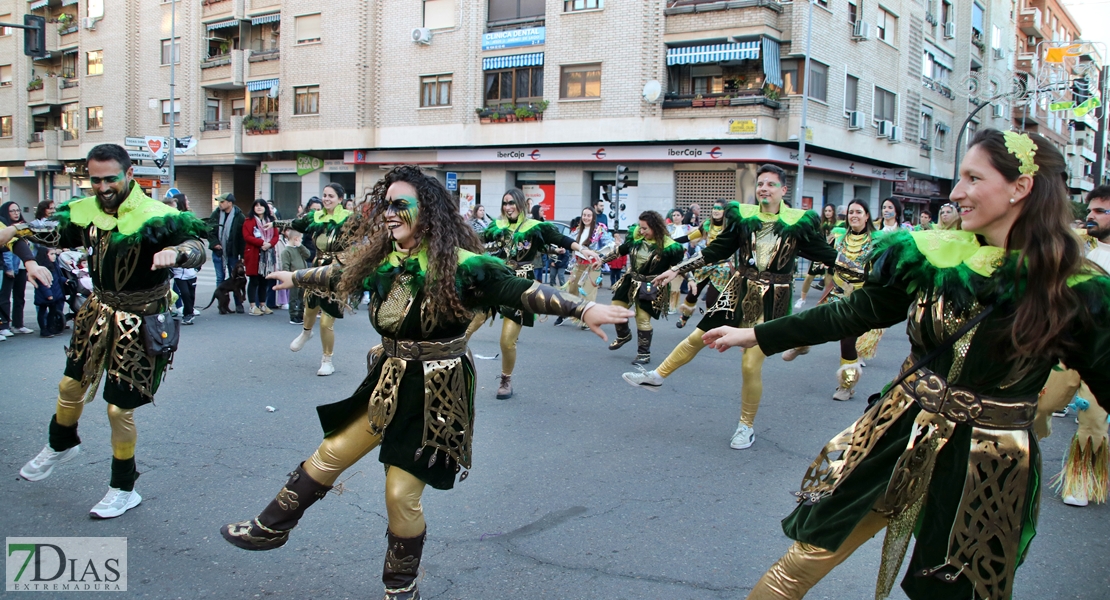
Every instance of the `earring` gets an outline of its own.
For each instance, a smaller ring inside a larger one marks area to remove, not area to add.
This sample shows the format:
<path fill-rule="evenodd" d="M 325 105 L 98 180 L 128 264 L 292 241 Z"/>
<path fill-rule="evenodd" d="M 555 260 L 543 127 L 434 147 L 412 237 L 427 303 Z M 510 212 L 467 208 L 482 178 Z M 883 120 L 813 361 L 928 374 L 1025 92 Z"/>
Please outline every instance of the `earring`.
<path fill-rule="evenodd" d="M 1010 198 L 1012 199 L 1009 199 L 1009 203 L 1012 205 L 1016 204 L 1016 200 L 1014 198 Z"/>

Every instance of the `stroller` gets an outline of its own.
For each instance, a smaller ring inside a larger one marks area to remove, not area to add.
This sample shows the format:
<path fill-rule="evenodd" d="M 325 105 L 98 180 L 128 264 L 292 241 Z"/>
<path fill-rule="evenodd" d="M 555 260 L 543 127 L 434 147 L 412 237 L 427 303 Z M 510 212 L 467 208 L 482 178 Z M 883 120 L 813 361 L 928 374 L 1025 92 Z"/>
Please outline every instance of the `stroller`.
<path fill-rule="evenodd" d="M 82 251 L 68 250 L 58 255 L 57 262 L 60 271 L 66 279 L 62 282 L 62 287 L 70 313 L 66 315 L 66 321 L 72 320 L 80 307 L 86 302 L 92 291 L 92 281 L 87 269 L 80 266 L 86 260 L 86 256 Z"/>

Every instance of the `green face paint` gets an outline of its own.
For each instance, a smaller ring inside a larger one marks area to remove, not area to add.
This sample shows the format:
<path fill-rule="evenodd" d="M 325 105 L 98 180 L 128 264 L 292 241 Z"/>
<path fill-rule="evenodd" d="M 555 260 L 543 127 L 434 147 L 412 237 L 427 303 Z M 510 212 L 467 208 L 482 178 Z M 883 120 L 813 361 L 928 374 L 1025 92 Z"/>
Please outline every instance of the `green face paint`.
<path fill-rule="evenodd" d="M 385 213 L 387 216 L 396 214 L 407 227 L 414 228 L 417 221 L 419 209 L 417 198 L 407 195 L 400 195 L 390 200 L 387 199 Z"/>

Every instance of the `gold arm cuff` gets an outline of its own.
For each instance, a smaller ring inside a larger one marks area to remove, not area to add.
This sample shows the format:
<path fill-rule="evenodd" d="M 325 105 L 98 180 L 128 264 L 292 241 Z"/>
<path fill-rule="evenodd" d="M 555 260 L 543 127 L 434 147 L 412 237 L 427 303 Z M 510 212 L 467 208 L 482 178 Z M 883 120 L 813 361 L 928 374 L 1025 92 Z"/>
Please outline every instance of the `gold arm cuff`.
<path fill-rule="evenodd" d="M 549 286 L 535 282 L 521 295 L 521 302 L 523 310 L 537 314 L 548 314 L 566 317 L 580 318 L 587 308 L 589 303 L 581 298 L 561 291 Z"/>
<path fill-rule="evenodd" d="M 180 268 L 197 268 L 204 264 L 206 257 L 204 245 L 200 240 L 187 240 L 184 242 L 171 248 L 177 252 L 177 257 L 176 266 Z"/>
<path fill-rule="evenodd" d="M 700 252 L 688 258 L 672 268 L 678 275 L 682 275 L 700 268 L 706 266 L 707 263 Z"/>
<path fill-rule="evenodd" d="M 332 271 L 338 271 L 338 269 L 333 269 L 331 264 L 326 266 L 303 269 L 294 272 L 293 277 L 293 283 L 297 286 L 309 290 L 314 290 L 328 292 L 332 291 L 332 286 L 333 280 L 338 280 L 337 276 L 333 277 Z"/>

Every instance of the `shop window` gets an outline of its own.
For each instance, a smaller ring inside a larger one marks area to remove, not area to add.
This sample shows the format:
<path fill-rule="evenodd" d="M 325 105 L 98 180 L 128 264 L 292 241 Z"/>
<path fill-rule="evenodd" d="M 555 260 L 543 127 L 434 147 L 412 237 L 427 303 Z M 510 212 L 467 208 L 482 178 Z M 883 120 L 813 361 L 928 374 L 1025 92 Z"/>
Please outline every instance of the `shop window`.
<path fill-rule="evenodd" d="M 600 63 L 564 66 L 561 72 L 560 98 L 567 99 L 600 98 L 601 86 L 601 67 Z"/>
<path fill-rule="evenodd" d="M 86 112 L 86 131 L 103 130 L 103 106 L 96 106 L 94 107 L 87 107 Z"/>
<path fill-rule="evenodd" d="M 311 86 L 294 87 L 295 104 L 294 109 L 294 115 L 313 115 L 319 113 L 319 85 L 313 85 Z"/>
<path fill-rule="evenodd" d="M 452 74 L 443 74 L 441 75 L 433 75 L 421 77 L 421 107 L 448 106 L 451 104 L 451 96 Z"/>
<path fill-rule="evenodd" d="M 171 123 L 170 118 L 176 124 L 180 122 L 181 103 L 180 99 L 174 99 L 172 102 L 172 118 L 171 115 L 171 101 L 167 99 L 168 100 L 162 100 L 162 124 L 167 125 Z"/>
<path fill-rule="evenodd" d="M 504 104 L 516 104 L 543 101 L 543 66 L 510 69 L 485 71 L 485 107 L 494 107 Z"/>
<path fill-rule="evenodd" d="M 301 44 L 312 43 L 321 41 L 321 16 L 318 12 L 317 14 L 304 15 L 295 17 L 295 25 L 296 43 Z"/>
<path fill-rule="evenodd" d="M 86 64 L 87 66 L 87 75 L 101 75 L 103 72 L 103 50 L 95 50 L 86 52 L 87 58 Z"/>
<path fill-rule="evenodd" d="M 452 28 L 456 25 L 455 21 L 457 12 L 456 0 L 424 0 L 423 4 L 424 12 L 424 27 L 431 29 L 441 29 Z"/>

